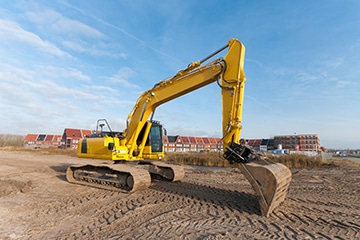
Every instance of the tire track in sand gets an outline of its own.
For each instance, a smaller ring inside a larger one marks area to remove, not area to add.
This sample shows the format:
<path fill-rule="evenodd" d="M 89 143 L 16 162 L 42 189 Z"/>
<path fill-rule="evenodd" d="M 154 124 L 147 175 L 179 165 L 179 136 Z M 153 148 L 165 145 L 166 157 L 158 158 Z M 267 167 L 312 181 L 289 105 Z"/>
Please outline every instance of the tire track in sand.
<path fill-rule="evenodd" d="M 155 181 L 148 190 L 123 196 L 113 192 L 94 189 L 85 191 L 78 195 L 65 197 L 57 202 L 52 202 L 39 209 L 36 213 L 46 220 L 44 226 L 49 227 L 48 233 L 41 232 L 40 225 L 34 225 L 33 230 L 28 232 L 35 238 L 42 237 L 49 237 L 61 239 L 96 239 L 100 238 L 111 239 L 248 239 L 331 239 L 337 238 L 355 239 L 360 237 L 358 195 L 352 193 L 358 188 L 354 183 L 347 183 L 347 189 L 342 188 L 343 181 L 339 181 L 342 173 L 332 172 L 321 181 L 307 181 L 312 171 L 301 171 L 295 175 L 287 200 L 277 208 L 269 218 L 260 217 L 260 210 L 256 199 L 241 174 L 235 171 L 215 171 L 210 173 L 200 170 L 188 171 L 188 177 L 182 182 L 171 183 Z M 330 183 L 333 191 L 328 191 Z M 347 197 L 342 199 L 341 194 Z"/>

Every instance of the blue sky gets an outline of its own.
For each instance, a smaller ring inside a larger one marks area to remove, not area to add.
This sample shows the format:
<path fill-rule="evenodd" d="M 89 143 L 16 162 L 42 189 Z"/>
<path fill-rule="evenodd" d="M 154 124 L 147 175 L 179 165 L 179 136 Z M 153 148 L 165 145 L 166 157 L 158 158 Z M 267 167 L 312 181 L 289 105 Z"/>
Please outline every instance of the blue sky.
<path fill-rule="evenodd" d="M 323 146 L 329 148 L 360 148 L 360 1 L 355 0 L 281 1 L 220 1 L 215 0 L 201 1 L 139 1 L 135 0 L 111 1 L 94 0 L 12 1 L 0 0 L 0 133 L 20 134 L 35 133 L 61 134 L 64 128 L 94 129 L 98 118 L 107 118 L 113 129 L 124 130 L 127 116 L 140 94 L 150 88 L 156 83 L 184 68 L 191 62 L 202 59 L 226 44 L 230 38 L 238 38 L 246 47 L 245 73 L 247 78 L 245 89 L 242 138 L 269 138 L 275 135 L 304 134 L 310 133 L 319 134 Z M 161 106 L 156 111 L 155 118 L 163 123 L 169 135 L 185 135 L 221 137 L 221 105 L 220 90 L 215 83 Z"/>

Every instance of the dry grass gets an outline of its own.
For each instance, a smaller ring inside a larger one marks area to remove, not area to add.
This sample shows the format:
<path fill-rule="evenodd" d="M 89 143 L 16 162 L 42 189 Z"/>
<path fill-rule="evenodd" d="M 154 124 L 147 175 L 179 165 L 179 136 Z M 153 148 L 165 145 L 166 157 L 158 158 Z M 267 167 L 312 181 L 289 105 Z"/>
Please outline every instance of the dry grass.
<path fill-rule="evenodd" d="M 356 162 L 343 158 L 334 158 L 327 160 L 324 164 L 323 162 L 323 166 L 330 166 L 328 167 L 337 166 L 351 166 L 360 167 L 360 163 Z"/>
<path fill-rule="evenodd" d="M 5 147 L 1 147 L 0 150 L 14 151 L 31 152 L 42 154 L 51 155 L 63 155 L 76 157 L 77 153 L 77 150 L 75 149 L 62 149 L 54 147 L 44 148 L 39 148 L 37 149 L 20 147 L 12 146 L 7 146 Z"/>
<path fill-rule="evenodd" d="M 16 146 L 18 147 L 23 146 L 24 142 L 24 136 L 20 135 L 6 134 L 0 134 L 0 147 L 11 146 Z"/>
<path fill-rule="evenodd" d="M 266 155 L 271 161 L 281 163 L 285 165 L 290 168 L 305 168 L 326 167 L 339 166 L 343 165 L 360 166 L 360 164 L 344 159 L 331 159 L 324 162 L 322 161 L 321 157 L 310 157 L 306 155 L 298 154 L 274 155 Z M 165 161 L 166 160 L 177 162 L 182 164 L 198 166 L 217 167 L 237 167 L 236 163 L 232 165 L 225 160 L 221 158 L 221 153 L 166 153 Z"/>
<path fill-rule="evenodd" d="M 165 158 L 165 160 L 179 163 L 187 165 L 199 166 L 214 167 L 230 167 L 233 165 L 229 164 L 226 160 L 222 159 L 221 154 L 220 152 L 214 153 L 216 152 L 207 152 L 199 153 L 193 152 L 195 153 L 166 153 Z"/>
<path fill-rule="evenodd" d="M 77 155 L 77 149 L 62 149 L 54 147 L 49 147 L 51 148 L 45 148 L 35 149 L 33 150 L 43 154 L 54 155 L 64 155 L 76 157 Z"/>
<path fill-rule="evenodd" d="M 275 162 L 281 163 L 290 168 L 308 168 L 319 167 L 323 165 L 323 163 L 321 157 L 312 157 L 302 154 L 288 154 L 284 155 L 268 155 L 267 157 L 271 160 Z"/>

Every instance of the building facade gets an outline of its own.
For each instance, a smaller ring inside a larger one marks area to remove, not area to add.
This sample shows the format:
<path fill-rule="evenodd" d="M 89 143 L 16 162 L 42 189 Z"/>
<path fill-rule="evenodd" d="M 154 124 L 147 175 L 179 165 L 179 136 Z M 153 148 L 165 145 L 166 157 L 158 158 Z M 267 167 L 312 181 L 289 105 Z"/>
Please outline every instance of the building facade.
<path fill-rule="evenodd" d="M 284 149 L 288 149 L 291 151 L 318 151 L 322 150 L 319 137 L 318 134 L 300 134 L 298 135 L 288 135 L 274 136 L 274 141 L 275 147 L 280 146 Z"/>
<path fill-rule="evenodd" d="M 164 136 L 164 151 L 167 152 L 215 152 L 222 151 L 222 142 L 221 138 L 205 137 L 182 136 L 177 135 L 175 136 Z"/>

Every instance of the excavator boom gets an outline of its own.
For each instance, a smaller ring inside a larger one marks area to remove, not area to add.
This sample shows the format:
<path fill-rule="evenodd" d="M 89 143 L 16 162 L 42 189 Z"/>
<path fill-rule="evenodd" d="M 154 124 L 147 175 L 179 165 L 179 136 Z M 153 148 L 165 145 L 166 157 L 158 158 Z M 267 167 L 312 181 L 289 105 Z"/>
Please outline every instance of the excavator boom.
<path fill-rule="evenodd" d="M 131 192 L 148 187 L 152 176 L 156 176 L 169 181 L 180 181 L 184 176 L 184 171 L 181 167 L 154 160 L 159 160 L 164 157 L 164 149 L 162 143 L 162 127 L 160 123 L 152 119 L 156 108 L 163 104 L 188 93 L 212 83 L 217 82 L 221 89 L 222 101 L 222 126 L 224 158 L 231 163 L 240 163 L 240 169 L 251 184 L 259 201 L 262 214 L 268 216 L 285 198 L 291 179 L 291 171 L 282 164 L 271 162 L 261 155 L 255 152 L 245 144 L 240 142 L 240 138 L 245 81 L 244 66 L 245 48 L 241 42 L 236 39 L 230 39 L 227 45 L 200 61 L 190 63 L 189 66 L 172 77 L 158 83 L 139 97 L 134 107 L 128 116 L 126 129 L 122 132 L 113 132 L 106 121 L 100 124 L 101 130 L 89 138 L 81 139 L 78 144 L 78 157 L 112 160 L 116 162 L 133 162 L 132 166 L 116 165 L 94 165 L 70 166 L 67 170 L 67 178 L 70 182 L 116 190 Z M 207 61 L 225 49 L 229 50 L 224 58 Z M 103 126 L 108 126 L 109 132 L 103 131 Z"/>

